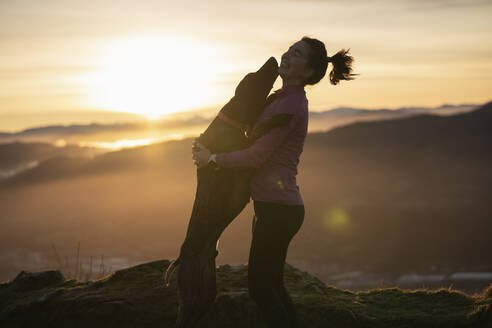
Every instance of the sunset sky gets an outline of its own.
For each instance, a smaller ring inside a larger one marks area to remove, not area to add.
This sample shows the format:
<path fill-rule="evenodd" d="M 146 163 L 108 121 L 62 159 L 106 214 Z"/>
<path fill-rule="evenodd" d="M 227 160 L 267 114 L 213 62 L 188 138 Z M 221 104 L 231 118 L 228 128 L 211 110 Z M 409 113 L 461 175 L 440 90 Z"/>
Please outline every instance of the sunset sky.
<path fill-rule="evenodd" d="M 315 1 L 257 0 L 253 1 L 219 0 L 213 1 L 147 1 L 1 0 L 0 8 L 0 131 L 14 131 L 39 124 L 158 118 L 169 113 L 191 111 L 209 114 L 215 112 L 232 96 L 236 84 L 248 72 L 257 70 L 269 56 L 279 57 L 291 44 L 306 34 L 324 41 L 330 55 L 343 48 L 349 48 L 355 59 L 353 72 L 360 74 L 354 81 L 343 81 L 335 87 L 325 79 L 316 86 L 306 88 L 311 110 L 318 111 L 341 106 L 347 106 L 371 109 L 410 106 L 439 106 L 443 104 L 483 103 L 492 99 L 492 1 L 485 0 L 439 1 L 435 0 Z M 282 84 L 279 78 L 273 88 L 279 88 Z"/>

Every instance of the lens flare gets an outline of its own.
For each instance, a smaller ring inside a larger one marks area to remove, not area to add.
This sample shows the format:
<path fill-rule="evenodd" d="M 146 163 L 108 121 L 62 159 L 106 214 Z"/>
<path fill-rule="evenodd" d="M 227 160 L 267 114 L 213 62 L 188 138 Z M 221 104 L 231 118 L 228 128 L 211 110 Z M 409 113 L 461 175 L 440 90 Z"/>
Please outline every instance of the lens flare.
<path fill-rule="evenodd" d="M 345 233 L 351 231 L 351 224 L 350 219 L 346 211 L 342 208 L 332 208 L 325 211 L 322 217 L 322 221 L 325 228 L 327 228 L 330 232 L 341 233 Z"/>

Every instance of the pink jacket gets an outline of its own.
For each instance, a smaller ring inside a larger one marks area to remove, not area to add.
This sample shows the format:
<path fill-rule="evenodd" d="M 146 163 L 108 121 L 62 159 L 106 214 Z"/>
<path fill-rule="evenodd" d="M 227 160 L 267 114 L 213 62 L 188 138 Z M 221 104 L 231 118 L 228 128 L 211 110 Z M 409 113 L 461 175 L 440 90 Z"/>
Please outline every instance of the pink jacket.
<path fill-rule="evenodd" d="M 277 97 L 262 113 L 252 130 L 252 135 L 261 123 L 278 114 L 293 114 L 292 120 L 286 125 L 274 128 L 256 140 L 254 144 L 248 148 L 240 150 L 216 155 L 216 162 L 218 166 L 225 168 L 251 167 L 259 169 L 251 179 L 251 196 L 253 200 L 264 201 L 292 205 L 304 205 L 296 180 L 297 168 L 307 134 L 308 120 L 308 102 L 303 86 L 287 86 L 282 89 L 276 91 Z"/>

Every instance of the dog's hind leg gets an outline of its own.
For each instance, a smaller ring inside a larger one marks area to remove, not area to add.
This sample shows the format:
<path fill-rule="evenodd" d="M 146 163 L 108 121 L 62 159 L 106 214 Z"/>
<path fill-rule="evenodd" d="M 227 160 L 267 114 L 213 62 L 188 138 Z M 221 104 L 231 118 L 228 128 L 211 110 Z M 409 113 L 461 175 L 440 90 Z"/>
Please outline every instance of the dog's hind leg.
<path fill-rule="evenodd" d="M 178 297 L 178 309 L 177 328 L 195 328 L 203 316 L 207 313 L 214 302 L 217 294 L 216 275 L 216 264 L 215 260 L 218 253 L 216 248 L 218 239 L 225 228 L 235 217 L 219 220 L 220 223 L 210 224 L 212 223 L 191 219 L 187 237 L 181 246 L 177 269 Z M 168 270 L 171 270 L 171 264 Z"/>
<path fill-rule="evenodd" d="M 189 328 L 196 327 L 201 318 L 207 313 L 214 301 L 217 293 L 216 283 L 215 258 L 218 253 L 215 247 L 213 240 L 207 240 L 201 243 L 201 247 L 190 238 L 185 241 L 182 246 L 179 258 L 179 265 L 177 270 L 178 294 L 179 299 L 177 324 L 177 328 Z M 208 235 L 213 237 L 213 234 Z"/>

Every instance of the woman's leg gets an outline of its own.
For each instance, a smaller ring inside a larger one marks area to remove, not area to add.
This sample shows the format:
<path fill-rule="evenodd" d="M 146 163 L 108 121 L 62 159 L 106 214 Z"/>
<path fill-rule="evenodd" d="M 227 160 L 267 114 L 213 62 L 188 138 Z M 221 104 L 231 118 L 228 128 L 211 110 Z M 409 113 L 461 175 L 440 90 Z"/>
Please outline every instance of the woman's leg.
<path fill-rule="evenodd" d="M 255 215 L 253 223 L 253 235 L 250 252 L 248 268 L 248 283 L 250 296 L 258 305 L 263 316 L 269 327 L 293 328 L 298 327 L 296 312 L 290 296 L 284 286 L 283 277 L 283 272 L 288 246 L 291 240 L 301 227 L 304 217 L 304 205 L 286 205 L 254 201 Z"/>

